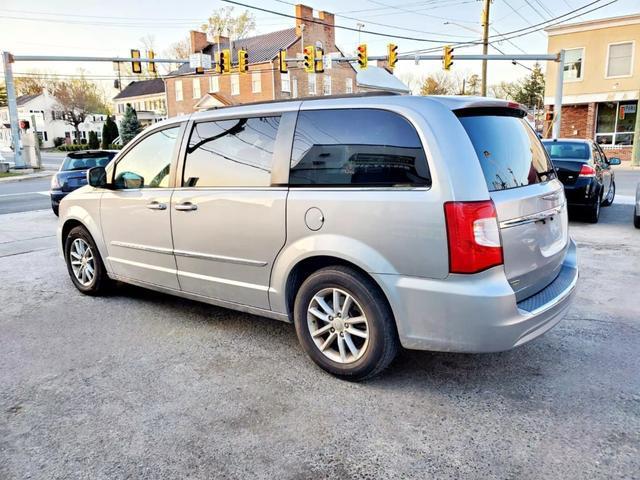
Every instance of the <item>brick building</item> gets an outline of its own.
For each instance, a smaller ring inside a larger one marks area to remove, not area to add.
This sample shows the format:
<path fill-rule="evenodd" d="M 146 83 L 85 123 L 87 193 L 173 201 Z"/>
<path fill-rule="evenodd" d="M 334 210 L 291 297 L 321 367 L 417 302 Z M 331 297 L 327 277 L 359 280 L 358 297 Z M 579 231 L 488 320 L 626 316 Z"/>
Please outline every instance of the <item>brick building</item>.
<path fill-rule="evenodd" d="M 565 64 L 563 82 L 562 117 L 560 136 L 566 138 L 584 138 L 595 139 L 609 156 L 617 156 L 624 160 L 630 159 L 633 142 L 639 140 L 634 138 L 634 127 L 636 122 L 640 87 L 640 57 L 635 50 L 640 44 L 640 14 L 623 16 L 555 26 L 546 29 L 549 36 L 548 51 L 554 53 L 565 49 Z M 547 66 L 546 79 L 545 102 L 547 111 L 551 111 L 555 92 L 557 64 L 550 61 Z M 550 126 L 548 121 L 545 130 L 546 136 L 550 136 Z"/>
<path fill-rule="evenodd" d="M 211 55 L 214 60 L 219 50 L 231 48 L 233 63 L 237 63 L 237 50 L 244 49 L 248 51 L 249 71 L 243 74 L 237 72 L 220 75 L 211 69 L 198 76 L 187 64 L 165 78 L 168 116 L 175 116 L 221 105 L 236 104 L 267 100 L 352 93 L 356 90 L 356 71 L 350 64 L 334 62 L 332 69 L 328 69 L 323 73 L 307 73 L 299 66 L 289 63 L 289 73 L 283 74 L 279 73 L 278 54 L 281 49 L 286 49 L 288 59 L 301 58 L 304 45 L 314 45 L 323 49 L 326 54 L 342 55 L 335 43 L 334 14 L 320 11 L 316 17 L 311 7 L 299 4 L 295 8 L 295 27 L 230 42 L 229 38 L 217 36 L 211 43 L 204 32 L 190 31 L 191 52 Z"/>

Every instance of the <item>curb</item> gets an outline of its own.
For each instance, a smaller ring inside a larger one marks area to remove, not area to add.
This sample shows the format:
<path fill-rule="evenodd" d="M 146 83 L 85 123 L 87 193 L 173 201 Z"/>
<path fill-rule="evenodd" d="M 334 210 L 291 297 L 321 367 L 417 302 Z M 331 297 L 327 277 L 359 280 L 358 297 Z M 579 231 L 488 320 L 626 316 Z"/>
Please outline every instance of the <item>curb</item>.
<path fill-rule="evenodd" d="M 41 172 L 23 175 L 0 178 L 0 183 L 9 182 L 17 182 L 37 178 L 42 178 L 49 177 L 56 173 L 55 171 L 45 171 Z"/>

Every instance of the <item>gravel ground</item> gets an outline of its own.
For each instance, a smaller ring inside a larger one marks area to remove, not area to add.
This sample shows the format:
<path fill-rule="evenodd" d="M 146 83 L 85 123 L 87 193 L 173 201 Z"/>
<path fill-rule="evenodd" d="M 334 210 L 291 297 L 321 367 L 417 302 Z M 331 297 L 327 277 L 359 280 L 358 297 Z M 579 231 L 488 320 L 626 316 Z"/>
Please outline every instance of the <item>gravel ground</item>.
<path fill-rule="evenodd" d="M 363 384 L 351 384 L 328 376 L 313 365 L 299 348 L 291 325 L 124 286 L 104 298 L 84 297 L 73 288 L 50 237 L 56 224 L 48 211 L 1 216 L 0 225 L 0 479 L 241 478 L 512 478 L 589 479 L 600 478 L 640 478 L 640 302 L 634 290 L 640 285 L 640 231 L 632 229 L 630 205 L 616 205 L 603 210 L 600 225 L 572 224 L 572 235 L 578 241 L 581 273 L 576 300 L 566 319 L 544 336 L 520 348 L 500 354 L 470 355 L 404 351 L 383 376 Z M 18 228 L 38 244 L 18 249 L 10 232 Z"/>

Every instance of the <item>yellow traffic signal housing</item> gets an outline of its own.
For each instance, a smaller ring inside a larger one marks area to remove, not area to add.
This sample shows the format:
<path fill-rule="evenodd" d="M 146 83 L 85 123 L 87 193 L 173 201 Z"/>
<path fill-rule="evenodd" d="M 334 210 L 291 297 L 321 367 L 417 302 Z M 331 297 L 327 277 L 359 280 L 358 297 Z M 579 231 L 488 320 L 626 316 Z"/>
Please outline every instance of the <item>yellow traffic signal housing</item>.
<path fill-rule="evenodd" d="M 357 48 L 357 56 L 359 68 L 363 69 L 367 69 L 368 64 L 367 45 L 365 44 L 360 44 Z"/>
<path fill-rule="evenodd" d="M 447 45 L 443 47 L 443 59 L 442 61 L 444 70 L 449 71 L 453 62 L 453 57 L 454 59 L 453 53 L 454 49 L 451 46 Z"/>
<path fill-rule="evenodd" d="M 238 68 L 240 73 L 246 73 L 249 69 L 248 53 L 246 50 L 242 49 L 238 51 Z"/>
<path fill-rule="evenodd" d="M 307 73 L 315 73 L 315 46 L 308 46 L 304 48 L 304 68 Z"/>
<path fill-rule="evenodd" d="M 287 73 L 288 71 L 286 61 L 286 50 L 283 49 L 279 51 L 279 69 L 280 73 Z"/>
<path fill-rule="evenodd" d="M 132 61 L 131 65 L 133 73 L 138 74 L 142 73 L 142 69 L 141 62 L 137 61 Z M 131 49 L 131 58 L 136 59 L 137 59 L 141 58 L 140 53 L 140 51 L 135 49 Z"/>
<path fill-rule="evenodd" d="M 218 57 L 218 61 L 216 65 L 216 71 L 221 74 L 227 72 L 231 72 L 231 60 L 230 53 L 229 49 L 224 49 L 219 52 Z"/>
<path fill-rule="evenodd" d="M 324 66 L 323 57 L 324 53 L 323 49 L 318 47 L 315 52 L 315 72 L 318 73 L 323 73 L 324 71 Z"/>
<path fill-rule="evenodd" d="M 392 70 L 394 69 L 398 61 L 397 54 L 398 46 L 394 44 L 388 44 L 388 68 Z"/>
<path fill-rule="evenodd" d="M 149 50 L 148 52 L 147 50 L 147 57 L 150 61 L 148 63 L 148 72 L 154 74 L 157 72 L 155 62 L 152 61 L 155 57 L 153 50 Z"/>

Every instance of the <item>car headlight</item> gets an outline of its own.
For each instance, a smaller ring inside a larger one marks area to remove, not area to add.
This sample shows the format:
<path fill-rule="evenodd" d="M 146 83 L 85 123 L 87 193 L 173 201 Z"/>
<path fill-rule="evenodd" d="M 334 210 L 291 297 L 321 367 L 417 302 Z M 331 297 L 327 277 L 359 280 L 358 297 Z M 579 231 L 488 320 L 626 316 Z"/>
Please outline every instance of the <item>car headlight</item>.
<path fill-rule="evenodd" d="M 58 176 L 57 174 L 53 176 L 51 180 L 51 189 L 60 189 L 61 187 L 59 181 Z"/>

